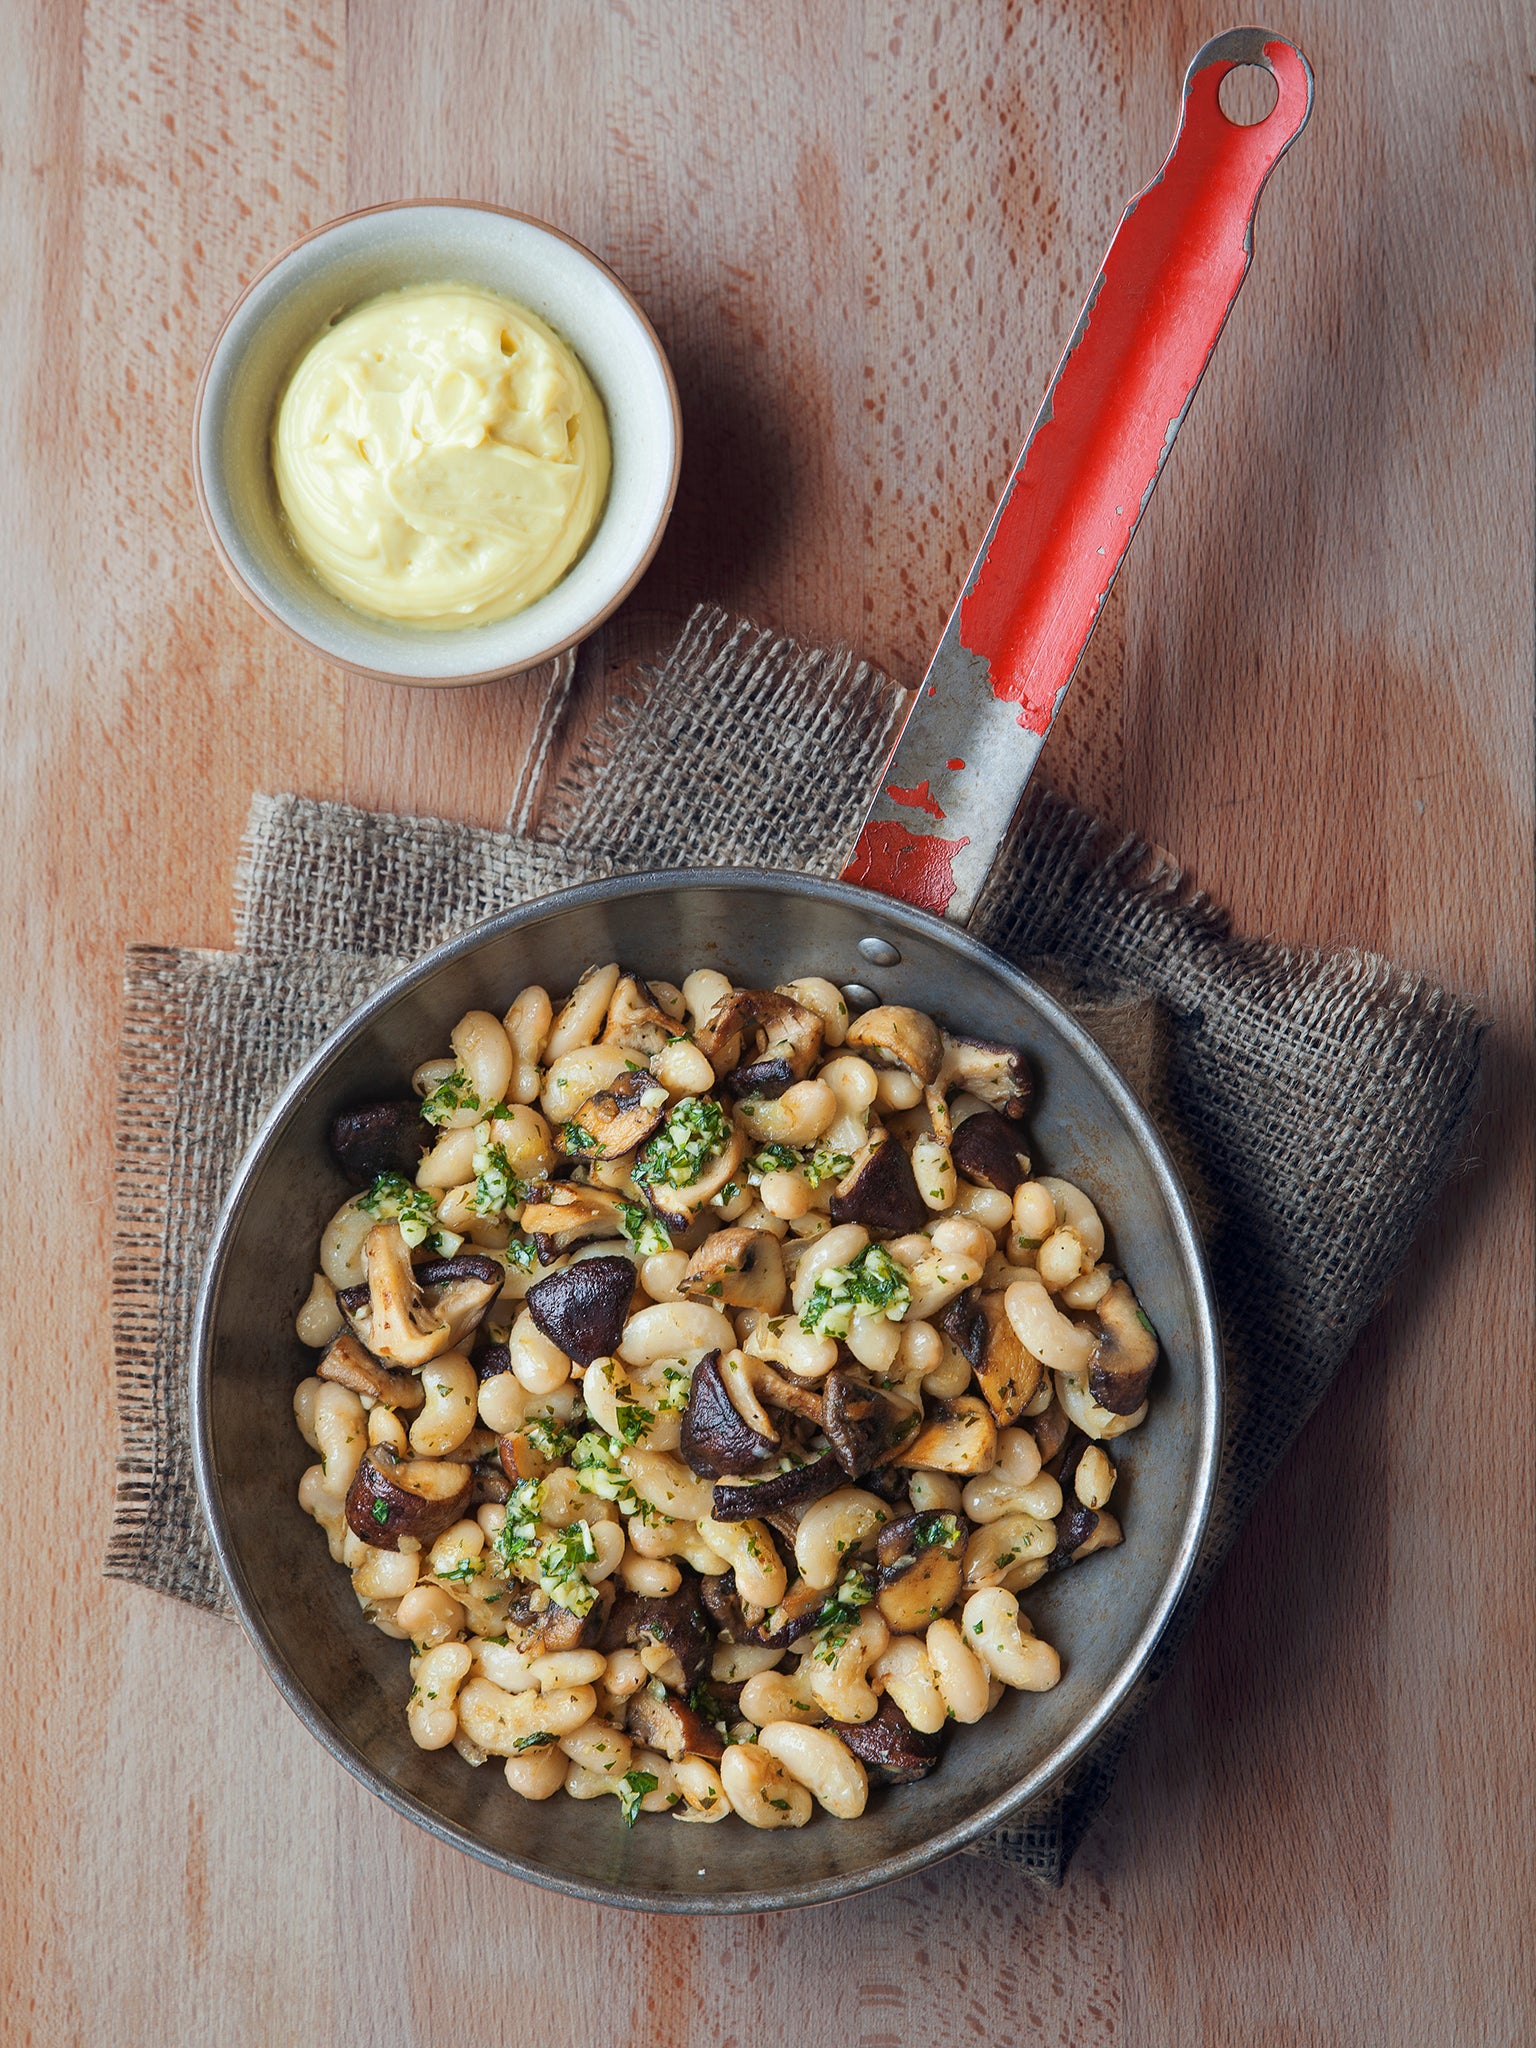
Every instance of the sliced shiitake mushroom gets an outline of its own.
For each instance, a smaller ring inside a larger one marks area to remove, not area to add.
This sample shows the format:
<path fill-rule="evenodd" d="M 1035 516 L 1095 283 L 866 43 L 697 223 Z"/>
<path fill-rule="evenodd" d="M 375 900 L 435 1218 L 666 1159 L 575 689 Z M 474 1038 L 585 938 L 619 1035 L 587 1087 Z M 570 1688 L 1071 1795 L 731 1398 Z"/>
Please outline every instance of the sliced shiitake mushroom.
<path fill-rule="evenodd" d="M 597 1358 L 611 1355 L 619 1344 L 635 1286 L 635 1267 L 627 1256 L 612 1254 L 583 1258 L 535 1283 L 524 1297 L 527 1310 L 536 1327 L 568 1357 L 584 1367 Z"/>
<path fill-rule="evenodd" d="M 951 1609 L 963 1587 L 963 1559 L 967 1530 L 960 1518 L 929 1513 L 909 1515 L 882 1528 L 876 1549 L 880 1560 L 876 1601 L 881 1614 L 894 1633 L 917 1633 Z M 924 1535 L 942 1540 L 920 1541 Z"/>
<path fill-rule="evenodd" d="M 926 1088 L 938 1078 L 943 1058 L 943 1042 L 938 1028 L 927 1014 L 906 1006 L 882 1005 L 865 1012 L 849 1026 L 845 1045 L 877 1067 L 897 1067 L 909 1072 Z"/>
<path fill-rule="evenodd" d="M 702 1577 L 700 1585 L 700 1598 L 710 1619 L 725 1638 L 736 1644 L 755 1639 L 751 1625 L 747 1622 L 736 1584 L 734 1569 L 721 1574 Z"/>
<path fill-rule="evenodd" d="M 711 1651 L 710 1635 L 700 1596 L 698 1575 L 681 1566 L 682 1580 L 676 1592 L 661 1599 L 624 1593 L 617 1599 L 602 1628 L 599 1645 L 606 1652 L 648 1641 L 664 1645 L 679 1661 L 687 1687 L 692 1688 L 707 1667 Z"/>
<path fill-rule="evenodd" d="M 347 1525 L 358 1538 L 376 1548 L 396 1550 L 403 1536 L 427 1546 L 461 1516 L 469 1500 L 473 1475 L 469 1464 L 421 1458 L 401 1461 L 388 1445 L 374 1445 L 363 1455 L 345 1502 Z"/>
<path fill-rule="evenodd" d="M 854 1724 L 833 1721 L 830 1725 L 853 1755 L 875 1774 L 877 1782 L 892 1784 L 911 1783 L 927 1775 L 937 1765 L 942 1745 L 942 1733 L 919 1733 L 889 1695 L 882 1698 L 876 1714 L 869 1721 Z"/>
<path fill-rule="evenodd" d="M 651 1209 L 669 1228 L 681 1232 L 687 1230 L 710 1199 L 722 1190 L 741 1166 L 747 1151 L 746 1133 L 732 1122 L 725 1145 L 719 1153 L 705 1162 L 697 1178 L 686 1186 L 676 1187 L 663 1183 L 647 1185 L 644 1192 Z"/>
<path fill-rule="evenodd" d="M 1022 1052 L 1014 1048 L 972 1036 L 944 1032 L 940 1084 L 946 1093 L 967 1092 L 1010 1118 L 1021 1118 L 1033 1094 L 1033 1080 Z"/>
<path fill-rule="evenodd" d="M 1155 1332 L 1125 1280 L 1116 1280 L 1097 1305 L 1096 1314 L 1101 1333 L 1089 1367 L 1089 1389 L 1096 1403 L 1117 1415 L 1133 1414 L 1142 1404 L 1159 1356 Z"/>
<path fill-rule="evenodd" d="M 847 1477 L 857 1478 L 888 1459 L 894 1448 L 920 1428 L 921 1418 L 915 1409 L 894 1399 L 844 1368 L 837 1368 L 824 1380 L 822 1400 L 822 1428 Z"/>
<path fill-rule="evenodd" d="M 990 1187 L 1012 1195 L 1030 1173 L 1030 1157 L 1021 1142 L 1017 1123 L 989 1108 L 966 1118 L 954 1128 L 949 1150 L 957 1173 L 974 1185 Z"/>
<path fill-rule="evenodd" d="M 420 1103 L 414 1099 L 370 1103 L 344 1111 L 332 1120 L 329 1137 L 331 1151 L 342 1171 L 355 1186 L 366 1187 L 384 1172 L 399 1173 L 413 1182 L 423 1153 L 434 1143 L 438 1133 L 420 1114 Z"/>
<path fill-rule="evenodd" d="M 1073 1427 L 1067 1415 L 1053 1395 L 1050 1405 L 1040 1414 L 1026 1418 L 1025 1425 L 1034 1436 L 1044 1465 L 1049 1465 L 1060 1451 Z"/>
<path fill-rule="evenodd" d="M 1055 1522 L 1056 1546 L 1049 1560 L 1049 1569 L 1055 1571 L 1069 1567 L 1097 1529 L 1100 1519 L 1098 1512 L 1069 1497 L 1065 1500 L 1061 1513 Z"/>
<path fill-rule="evenodd" d="M 988 1471 L 996 1461 L 996 1424 L 986 1403 L 973 1396 L 964 1396 L 940 1404 L 910 1443 L 897 1453 L 895 1462 L 903 1467 L 969 1475 Z"/>
<path fill-rule="evenodd" d="M 833 1595 L 828 1589 L 811 1587 L 802 1577 L 789 1586 L 783 1600 L 767 1614 L 750 1638 L 768 1647 L 784 1647 L 817 1627 L 819 1617 Z"/>
<path fill-rule="evenodd" d="M 638 976 L 627 974 L 621 977 L 610 1000 L 603 1042 L 617 1045 L 647 1060 L 661 1052 L 668 1042 L 679 1035 L 679 1025 L 661 1010 L 650 987 Z"/>
<path fill-rule="evenodd" d="M 597 1646 L 605 1628 L 605 1615 L 601 1605 L 595 1605 L 585 1616 L 579 1616 L 559 1603 L 551 1601 L 541 1606 L 534 1603 L 544 1597 L 527 1589 L 514 1599 L 508 1611 L 509 1636 L 526 1656 L 531 1657 Z M 605 1586 L 598 1589 L 600 1599 L 607 1590 Z"/>
<path fill-rule="evenodd" d="M 721 999 L 695 1040 L 734 1097 L 755 1095 L 772 1099 L 782 1095 L 794 1081 L 806 1077 L 821 1045 L 825 1025 L 816 1013 L 794 999 L 772 990 L 734 990 Z M 742 1064 L 749 1032 L 755 1045 L 752 1059 Z"/>
<path fill-rule="evenodd" d="M 566 1157 L 609 1160 L 634 1152 L 653 1135 L 665 1115 L 669 1098 L 666 1088 L 646 1069 L 622 1073 L 611 1086 L 589 1096 L 560 1130 L 559 1141 Z"/>
<path fill-rule="evenodd" d="M 570 1182 L 553 1182 L 539 1192 L 539 1198 L 525 1205 L 520 1226 L 534 1240 L 540 1263 L 545 1265 L 578 1244 L 603 1237 L 622 1237 L 622 1211 L 619 1198 L 603 1189 L 576 1185 Z"/>
<path fill-rule="evenodd" d="M 425 1298 L 398 1222 L 377 1223 L 369 1232 L 364 1246 L 368 1277 L 366 1340 L 369 1349 L 390 1363 L 408 1367 L 420 1367 L 449 1349 L 455 1340 L 446 1315 Z"/>
<path fill-rule="evenodd" d="M 692 1257 L 678 1289 L 684 1296 L 705 1300 L 724 1308 L 756 1308 L 772 1316 L 783 1307 L 788 1290 L 780 1241 L 769 1231 L 734 1226 L 711 1234 Z"/>
<path fill-rule="evenodd" d="M 1014 1423 L 1038 1389 L 1043 1367 L 1021 1344 L 1004 1309 L 1005 1289 L 984 1290 L 974 1286 L 948 1304 L 938 1318 L 938 1323 L 969 1363 L 999 1426 Z"/>
<path fill-rule="evenodd" d="M 675 1763 L 688 1754 L 718 1760 L 724 1753 L 725 1745 L 718 1731 L 682 1700 L 671 1695 L 655 1680 L 630 1697 L 626 1719 L 628 1732 Z"/>
<path fill-rule="evenodd" d="M 681 1419 L 680 1451 L 685 1461 L 695 1473 L 714 1479 L 755 1471 L 778 1456 L 782 1447 L 747 1422 L 734 1403 L 720 1367 L 720 1352 L 714 1349 L 703 1356 L 694 1368 L 688 1401 Z"/>
<path fill-rule="evenodd" d="M 392 1409 L 414 1410 L 423 1404 L 425 1397 L 420 1379 L 412 1373 L 393 1371 L 374 1358 L 352 1334 L 344 1332 L 335 1338 L 323 1355 L 316 1369 L 317 1376 L 345 1386 L 360 1395 L 366 1395 Z"/>
<path fill-rule="evenodd" d="M 713 1488 L 713 1517 L 720 1521 L 738 1521 L 767 1516 L 786 1509 L 805 1506 L 846 1483 L 846 1474 L 836 1453 L 830 1450 L 813 1461 L 755 1482 L 734 1485 L 718 1483 Z"/>
<path fill-rule="evenodd" d="M 848 1173 L 837 1184 L 829 1209 L 833 1223 L 856 1222 L 887 1233 L 905 1234 L 918 1230 L 928 1219 L 907 1151 L 893 1138 L 882 1133 L 872 1138 L 856 1157 Z"/>

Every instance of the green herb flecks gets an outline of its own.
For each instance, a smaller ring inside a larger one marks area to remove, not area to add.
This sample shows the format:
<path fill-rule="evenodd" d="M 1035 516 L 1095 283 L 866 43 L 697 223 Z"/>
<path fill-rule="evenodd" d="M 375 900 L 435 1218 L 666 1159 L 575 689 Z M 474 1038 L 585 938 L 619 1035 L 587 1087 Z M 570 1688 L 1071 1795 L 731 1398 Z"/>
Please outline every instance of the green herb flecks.
<path fill-rule="evenodd" d="M 624 1234 L 638 1257 L 642 1258 L 673 1249 L 672 1240 L 665 1226 L 649 1214 L 640 1204 L 620 1200 L 619 1207 Z"/>
<path fill-rule="evenodd" d="M 641 1770 L 631 1770 L 620 1779 L 618 1785 L 618 1796 L 624 1824 L 632 1828 L 639 1819 L 644 1798 L 658 1789 L 660 1779 L 653 1773 Z"/>
<path fill-rule="evenodd" d="M 475 1177 L 473 1189 L 469 1197 L 469 1205 L 478 1215 L 497 1216 L 509 1213 L 521 1204 L 525 1196 L 525 1187 L 512 1168 L 504 1145 L 491 1140 L 488 1125 L 477 1127 L 478 1146 L 472 1156 L 472 1167 Z"/>
<path fill-rule="evenodd" d="M 663 1126 L 644 1148 L 632 1175 L 636 1186 L 686 1187 L 697 1181 L 706 1163 L 725 1149 L 730 1135 L 728 1119 L 719 1104 L 708 1098 L 683 1097 L 672 1107 Z"/>
<path fill-rule="evenodd" d="M 431 1237 L 439 1251 L 451 1241 L 450 1255 L 462 1242 L 462 1238 L 437 1224 L 437 1203 L 429 1191 L 418 1188 L 402 1174 L 388 1170 L 379 1174 L 369 1189 L 359 1199 L 359 1207 L 382 1221 L 397 1220 L 405 1244 L 413 1248 L 423 1244 Z"/>
<path fill-rule="evenodd" d="M 482 1106 L 464 1071 L 457 1067 L 425 1096 L 420 1106 L 420 1115 L 435 1127 L 444 1124 L 451 1115 L 462 1109 L 479 1112 Z"/>
<path fill-rule="evenodd" d="M 951 1545 L 959 1541 L 960 1531 L 958 1519 L 953 1513 L 931 1512 L 917 1516 L 912 1531 L 914 1549 Z"/>
<path fill-rule="evenodd" d="M 804 1329 L 837 1338 L 845 1338 L 856 1315 L 868 1318 L 883 1316 L 892 1321 L 901 1321 L 910 1305 L 911 1295 L 907 1272 L 883 1246 L 869 1244 L 847 1266 L 830 1268 L 819 1277 L 799 1316 Z"/>

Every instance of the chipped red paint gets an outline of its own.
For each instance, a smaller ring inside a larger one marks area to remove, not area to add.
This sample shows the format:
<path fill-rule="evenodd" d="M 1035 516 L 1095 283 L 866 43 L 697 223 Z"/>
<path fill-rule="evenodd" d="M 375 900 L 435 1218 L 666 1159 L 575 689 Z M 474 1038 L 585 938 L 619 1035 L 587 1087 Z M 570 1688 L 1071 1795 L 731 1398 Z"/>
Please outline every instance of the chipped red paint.
<path fill-rule="evenodd" d="M 952 771 L 964 770 L 966 764 L 965 760 L 959 756 L 948 760 L 946 764 L 948 769 Z"/>
<path fill-rule="evenodd" d="M 951 840 L 911 831 L 899 822 L 872 820 L 866 823 L 841 879 L 943 916 L 957 888 L 951 867 L 955 856 L 971 842 L 966 838 Z"/>
<path fill-rule="evenodd" d="M 1231 63 L 1211 63 L 1191 78 L 1182 129 L 1161 175 L 1130 207 L 1111 245 L 1085 333 L 1063 363 L 1051 394 L 1051 417 L 1038 425 L 972 587 L 961 602 L 962 644 L 988 664 L 993 694 L 1020 707 L 1019 725 L 1045 735 L 1160 467 L 1171 433 L 1197 384 L 1249 262 L 1248 234 L 1258 188 L 1307 115 L 1309 84 L 1304 63 L 1288 44 L 1274 40 L 1263 49 L 1278 84 L 1278 101 L 1267 118 L 1249 127 L 1234 126 L 1220 111 L 1216 94 Z"/>
<path fill-rule="evenodd" d="M 933 796 L 927 779 L 912 788 L 903 788 L 893 783 L 886 786 L 886 793 L 893 802 L 904 807 L 921 809 L 936 819 L 942 821 L 946 814 Z"/>

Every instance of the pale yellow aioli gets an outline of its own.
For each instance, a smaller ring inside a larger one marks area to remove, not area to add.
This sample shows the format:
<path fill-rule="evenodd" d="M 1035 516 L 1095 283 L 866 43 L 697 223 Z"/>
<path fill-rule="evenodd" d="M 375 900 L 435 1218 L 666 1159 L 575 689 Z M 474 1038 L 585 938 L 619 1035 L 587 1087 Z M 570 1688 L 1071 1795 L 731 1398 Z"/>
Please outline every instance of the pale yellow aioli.
<path fill-rule="evenodd" d="M 296 367 L 278 405 L 272 433 L 272 459 L 279 496 L 296 545 L 325 586 L 359 609 L 395 621 L 434 626 L 479 623 L 507 617 L 546 593 L 573 565 L 595 526 L 610 480 L 610 445 L 602 403 L 574 352 L 532 312 L 478 287 L 443 285 L 393 291 L 357 307 L 320 335 Z"/>

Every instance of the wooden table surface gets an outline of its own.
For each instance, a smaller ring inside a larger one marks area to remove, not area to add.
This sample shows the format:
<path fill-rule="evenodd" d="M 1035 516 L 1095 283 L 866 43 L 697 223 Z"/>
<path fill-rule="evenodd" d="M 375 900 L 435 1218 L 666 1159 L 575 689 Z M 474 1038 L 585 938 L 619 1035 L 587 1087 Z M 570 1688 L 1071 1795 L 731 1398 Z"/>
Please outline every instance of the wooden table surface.
<path fill-rule="evenodd" d="M 725 2043 L 1517 2043 L 1536 2039 L 1532 1974 L 1532 746 L 1532 11 L 1522 0 L 1275 0 L 1319 72 L 1316 116 L 1263 200 L 1255 267 L 1046 758 L 1054 782 L 1178 853 L 1247 931 L 1325 946 L 1360 942 L 1478 998 L 1493 1021 L 1475 1165 L 1447 1194 L 1392 1297 L 1253 1518 L 1183 1658 L 1132 1747 L 1119 1794 L 1057 1899 L 969 1859 L 842 1908 L 740 1922 L 618 1917 L 503 1880 L 396 1819 L 311 1744 L 233 1626 L 100 1576 L 115 1445 L 104 1266 L 64 1285 L 56 1338 L 10 1351 L 44 1368 L 47 1403 L 2 1442 L 19 1551 L 6 1575 L 4 2037 L 39 2042 Z M 675 519 L 654 570 L 581 665 L 576 724 L 705 597 L 812 640 L 845 639 L 915 681 L 1122 205 L 1167 149 L 1186 59 L 1228 17 L 1205 0 L 900 6 L 892 0 L 345 0 L 142 5 L 136 0 L 14 0 L 4 9 L 1 572 L 9 640 L 4 707 L 8 1265 L 31 1301 L 89 1247 L 102 1258 L 121 949 L 134 940 L 229 944 L 231 866 L 250 793 L 284 790 L 499 823 L 533 720 L 529 685 L 403 694 L 345 679 L 285 645 L 225 585 L 194 512 L 186 452 L 193 383 L 225 302 L 291 236 L 351 206 L 422 193 L 487 198 L 552 218 L 633 284 L 669 349 L 683 394 L 687 453 Z"/>

